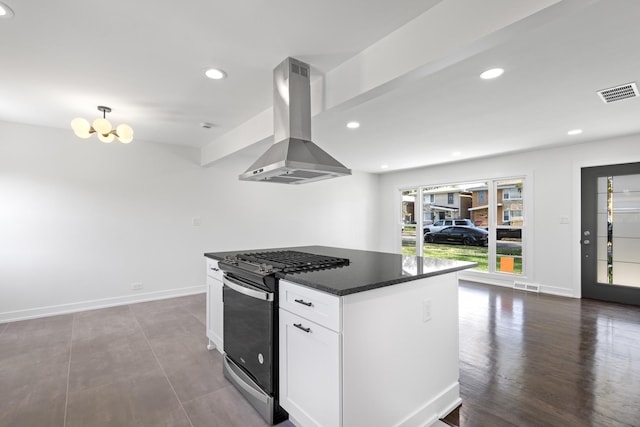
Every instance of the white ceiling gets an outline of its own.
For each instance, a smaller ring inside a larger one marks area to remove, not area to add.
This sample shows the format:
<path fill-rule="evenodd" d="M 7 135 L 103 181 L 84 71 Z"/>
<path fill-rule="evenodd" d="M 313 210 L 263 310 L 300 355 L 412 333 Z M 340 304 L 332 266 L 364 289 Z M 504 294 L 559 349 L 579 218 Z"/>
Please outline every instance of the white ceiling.
<path fill-rule="evenodd" d="M 321 88 L 313 123 L 313 140 L 348 167 L 360 171 L 381 172 L 380 164 L 394 170 L 640 132 L 640 99 L 631 99 L 605 105 L 595 91 L 640 79 L 640 2 L 636 0 L 527 0 L 484 0 L 480 10 L 476 0 L 326 0 L 313 2 L 301 0 L 247 0 L 240 2 L 201 0 L 178 2 L 142 0 L 68 0 L 64 1 L 2 0 L 16 12 L 12 19 L 0 19 L 0 120 L 65 129 L 73 117 L 97 118 L 96 105 L 110 105 L 112 123 L 128 122 L 135 130 L 134 142 L 179 144 L 213 150 L 207 164 L 237 149 L 262 150 L 271 131 L 246 132 L 258 116 L 267 117 L 272 101 L 272 69 L 289 55 L 312 65 L 314 85 Z M 507 70 L 501 78 L 487 82 L 478 78 L 479 73 L 496 65 Z M 208 67 L 221 67 L 229 77 L 217 82 L 203 77 Z M 356 119 L 363 125 L 357 130 L 346 130 L 345 122 Z M 584 134 L 568 137 L 567 130 L 582 127 Z M 382 59 L 389 62 L 379 74 L 375 65 Z M 216 126 L 206 131 L 199 123 L 211 122 Z M 422 35 L 407 42 L 408 34 Z"/>

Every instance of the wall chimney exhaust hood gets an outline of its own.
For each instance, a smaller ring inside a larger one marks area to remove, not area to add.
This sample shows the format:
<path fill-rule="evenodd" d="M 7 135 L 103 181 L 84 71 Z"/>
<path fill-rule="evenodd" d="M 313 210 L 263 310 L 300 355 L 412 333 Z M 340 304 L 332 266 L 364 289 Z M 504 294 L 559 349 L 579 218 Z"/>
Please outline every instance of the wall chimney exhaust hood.
<path fill-rule="evenodd" d="M 239 176 L 239 180 L 294 184 L 302 184 L 351 174 L 351 170 L 347 168 L 311 141 L 310 72 L 309 65 L 293 58 L 288 58 L 274 69 L 274 144 L 243 173 Z"/>

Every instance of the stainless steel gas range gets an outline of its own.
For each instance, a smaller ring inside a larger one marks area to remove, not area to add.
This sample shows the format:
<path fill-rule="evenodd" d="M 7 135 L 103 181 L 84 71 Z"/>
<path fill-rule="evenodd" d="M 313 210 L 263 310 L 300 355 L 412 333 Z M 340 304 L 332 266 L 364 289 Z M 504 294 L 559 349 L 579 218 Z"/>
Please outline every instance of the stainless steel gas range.
<path fill-rule="evenodd" d="M 223 369 L 225 377 L 236 387 L 269 424 L 278 423 L 288 418 L 288 414 L 279 406 L 278 395 L 278 273 L 295 273 L 341 267 L 350 263 L 348 259 L 332 257 L 296 251 L 263 251 L 265 252 L 240 253 L 226 258 L 218 263 L 224 274 L 223 278 L 224 334 L 224 358 Z"/>

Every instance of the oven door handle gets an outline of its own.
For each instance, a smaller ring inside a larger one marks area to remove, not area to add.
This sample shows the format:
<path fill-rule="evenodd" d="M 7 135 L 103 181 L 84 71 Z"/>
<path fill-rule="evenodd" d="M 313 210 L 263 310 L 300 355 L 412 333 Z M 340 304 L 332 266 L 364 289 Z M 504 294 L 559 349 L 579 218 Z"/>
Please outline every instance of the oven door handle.
<path fill-rule="evenodd" d="M 261 300 L 270 302 L 274 300 L 274 295 L 272 292 L 268 292 L 261 290 L 247 287 L 246 285 L 238 281 L 234 280 L 229 277 L 225 275 L 223 278 L 223 284 L 227 286 L 233 290 L 243 294 L 247 296 Z"/>

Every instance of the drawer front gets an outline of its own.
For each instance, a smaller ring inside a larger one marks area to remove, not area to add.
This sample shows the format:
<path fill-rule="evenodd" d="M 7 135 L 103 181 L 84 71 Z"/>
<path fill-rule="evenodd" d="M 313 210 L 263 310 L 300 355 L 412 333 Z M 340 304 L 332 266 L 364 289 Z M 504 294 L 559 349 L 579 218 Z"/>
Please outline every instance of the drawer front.
<path fill-rule="evenodd" d="M 216 279 L 222 281 L 223 272 L 219 269 L 218 262 L 219 261 L 215 260 L 207 258 L 207 275 Z"/>
<path fill-rule="evenodd" d="M 279 281 L 279 307 L 312 321 L 337 332 L 341 331 L 340 301 L 339 297 L 316 290 L 284 280 Z"/>

